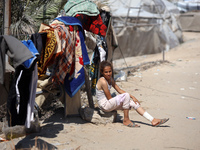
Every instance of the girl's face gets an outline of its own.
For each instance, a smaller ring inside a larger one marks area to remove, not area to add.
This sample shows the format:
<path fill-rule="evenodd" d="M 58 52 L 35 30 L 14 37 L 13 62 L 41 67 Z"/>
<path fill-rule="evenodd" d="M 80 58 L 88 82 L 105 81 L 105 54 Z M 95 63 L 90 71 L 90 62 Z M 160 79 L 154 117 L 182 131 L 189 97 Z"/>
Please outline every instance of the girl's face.
<path fill-rule="evenodd" d="M 112 76 L 112 70 L 110 66 L 106 66 L 103 71 L 103 75 L 106 80 L 110 80 Z"/>

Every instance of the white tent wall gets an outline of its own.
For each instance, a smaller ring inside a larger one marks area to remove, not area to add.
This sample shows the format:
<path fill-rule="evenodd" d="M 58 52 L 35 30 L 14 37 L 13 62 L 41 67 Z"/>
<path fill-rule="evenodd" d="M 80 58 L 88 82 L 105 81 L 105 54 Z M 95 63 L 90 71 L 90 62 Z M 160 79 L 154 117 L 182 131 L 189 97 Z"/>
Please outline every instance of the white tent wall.
<path fill-rule="evenodd" d="M 200 32 L 200 13 L 198 12 L 187 12 L 185 13 L 180 15 L 179 20 L 180 18 L 180 23 L 183 31 L 189 31 Z"/>
<path fill-rule="evenodd" d="M 174 5 L 176 5 L 179 10 L 182 13 L 179 15 L 179 19 L 180 25 L 183 31 L 187 31 L 198 32 L 200 31 L 200 0 L 170 0 L 172 1 Z"/>
<path fill-rule="evenodd" d="M 166 41 L 164 34 L 162 37 L 161 34 L 160 34 L 158 26 L 152 26 L 150 29 L 148 26 L 148 30 L 146 29 L 141 28 L 127 27 L 123 28 L 121 32 L 117 35 L 118 40 L 121 50 L 117 48 L 114 53 L 114 59 L 117 59 L 122 58 L 122 55 L 120 51 L 123 53 L 124 57 L 136 56 L 138 55 L 151 54 L 155 53 L 155 49 L 157 53 L 158 52 L 162 52 L 160 51 L 165 48 L 165 43 L 166 45 L 165 39 Z"/>
<path fill-rule="evenodd" d="M 112 24 L 116 33 L 119 47 L 115 50 L 113 58 L 115 59 L 122 58 L 121 50 L 125 58 L 126 57 L 157 53 L 161 52 L 167 48 L 165 47 L 172 48 L 176 46 L 179 45 L 182 40 L 182 34 L 181 29 L 179 23 L 177 23 L 177 19 L 179 15 L 179 11 L 176 6 L 169 2 L 165 0 L 129 0 L 125 1 L 119 0 L 107 0 L 106 3 L 110 7 L 112 16 Z"/>

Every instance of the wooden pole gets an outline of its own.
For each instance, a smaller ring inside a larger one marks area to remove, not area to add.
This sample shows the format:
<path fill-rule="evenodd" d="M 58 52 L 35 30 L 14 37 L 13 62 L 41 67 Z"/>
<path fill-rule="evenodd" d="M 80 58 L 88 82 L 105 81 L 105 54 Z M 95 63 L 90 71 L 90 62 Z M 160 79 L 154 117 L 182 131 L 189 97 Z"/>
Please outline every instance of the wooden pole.
<path fill-rule="evenodd" d="M 4 12 L 4 35 L 9 35 L 10 34 L 10 30 L 9 30 L 11 22 L 11 0 L 4 0 L 4 5 L 5 3 L 4 7 L 5 5 Z"/>
<path fill-rule="evenodd" d="M 4 0 L 4 23 L 3 28 L 4 26 L 3 33 L 5 35 L 10 35 L 10 31 L 11 17 L 11 0 Z M 10 60 L 6 54 L 6 61 L 10 62 Z"/>
<path fill-rule="evenodd" d="M 89 106 L 90 108 L 94 108 L 94 104 L 92 95 L 91 90 L 89 78 L 86 68 L 84 66 L 85 76 L 85 85 L 87 93 L 88 100 Z"/>

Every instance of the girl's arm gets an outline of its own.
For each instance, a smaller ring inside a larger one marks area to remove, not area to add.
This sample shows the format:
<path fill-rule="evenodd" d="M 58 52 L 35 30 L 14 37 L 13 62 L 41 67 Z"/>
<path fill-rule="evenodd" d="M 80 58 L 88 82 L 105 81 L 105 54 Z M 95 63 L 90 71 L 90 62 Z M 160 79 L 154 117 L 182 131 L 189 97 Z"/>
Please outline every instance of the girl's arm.
<path fill-rule="evenodd" d="M 116 83 L 112 77 L 112 84 L 113 88 L 120 94 L 125 93 L 127 93 L 119 87 Z"/>
<path fill-rule="evenodd" d="M 101 88 L 104 92 L 106 97 L 108 100 L 112 98 L 111 94 L 108 88 L 107 81 L 104 79 L 100 79 L 100 84 Z"/>
<path fill-rule="evenodd" d="M 119 87 L 114 80 L 113 78 L 112 80 L 112 85 L 119 94 L 126 93 L 126 92 Z M 130 96 L 133 100 L 135 102 L 136 104 L 136 102 L 140 104 L 138 100 L 133 96 L 130 94 Z"/>

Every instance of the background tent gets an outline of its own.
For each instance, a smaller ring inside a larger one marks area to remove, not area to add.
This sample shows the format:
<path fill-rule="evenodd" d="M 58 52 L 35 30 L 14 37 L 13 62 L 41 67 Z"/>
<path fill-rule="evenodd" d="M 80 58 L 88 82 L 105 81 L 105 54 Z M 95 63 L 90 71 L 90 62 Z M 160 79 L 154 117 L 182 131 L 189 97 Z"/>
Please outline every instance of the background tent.
<path fill-rule="evenodd" d="M 185 12 L 194 11 L 200 10 L 200 0 L 180 0 L 176 1 L 176 0 L 172 2 L 176 5 L 180 12 L 185 13 Z"/>
<path fill-rule="evenodd" d="M 173 2 L 177 7 L 181 13 L 179 17 L 181 27 L 183 31 L 195 31 L 199 32 L 200 30 L 200 12 L 199 14 L 200 10 L 200 0 L 179 0 L 177 1 L 173 1 Z"/>
<path fill-rule="evenodd" d="M 180 26 L 181 25 L 183 31 L 195 31 L 199 32 L 200 30 L 200 13 L 198 12 L 189 12 L 181 14 L 179 18 L 180 22 Z"/>
<path fill-rule="evenodd" d="M 165 0 L 129 0 L 125 1 L 119 0 L 109 0 L 105 3 L 110 7 L 112 15 L 112 24 L 116 33 L 119 47 L 115 51 L 114 55 L 114 59 L 122 58 L 122 55 L 120 51 L 122 51 L 124 57 L 134 56 L 147 54 L 151 54 L 161 52 L 164 50 L 172 48 L 180 44 L 182 40 L 182 33 L 179 24 L 177 23 L 177 19 L 179 15 L 179 11 L 176 6 L 169 2 Z"/>

